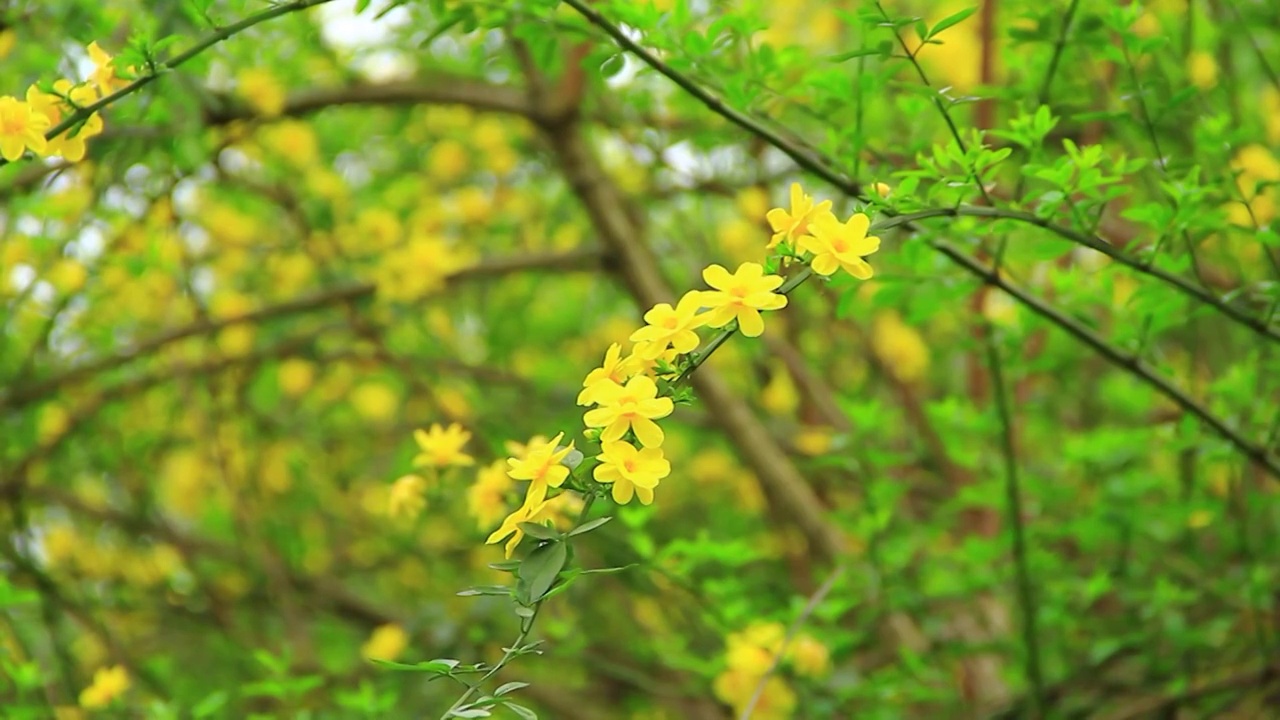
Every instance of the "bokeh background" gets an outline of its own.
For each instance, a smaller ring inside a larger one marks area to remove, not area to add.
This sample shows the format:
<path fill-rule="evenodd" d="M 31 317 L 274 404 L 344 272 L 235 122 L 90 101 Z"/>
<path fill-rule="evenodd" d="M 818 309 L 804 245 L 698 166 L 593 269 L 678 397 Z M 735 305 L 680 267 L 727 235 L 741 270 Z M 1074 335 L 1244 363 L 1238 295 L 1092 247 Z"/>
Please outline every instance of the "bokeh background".
<path fill-rule="evenodd" d="M 1024 221 L 938 217 L 883 233 L 873 281 L 807 282 L 757 339 L 731 338 L 698 372 L 697 400 L 664 422 L 672 470 L 651 506 L 630 505 L 574 546 L 581 567 L 628 569 L 584 578 L 539 614 L 543 655 L 520 657 L 499 679 L 532 683 L 514 694 L 544 717 L 571 720 L 726 718 L 741 712 L 806 601 L 834 576 L 765 685 L 753 718 L 1272 717 L 1280 705 L 1275 466 L 1280 238 L 1273 228 L 1280 169 L 1280 9 L 1262 0 L 884 2 L 648 0 L 589 4 L 679 75 L 774 136 L 744 130 L 618 46 L 571 7 L 553 2 L 331 1 L 252 25 L 105 109 L 83 159 L 29 156 L 0 167 L 0 700 L 7 717 L 438 717 L 460 688 L 369 661 L 496 660 L 518 629 L 507 598 L 455 595 L 509 577 L 488 568 L 503 552 L 483 541 L 521 498 L 502 461 L 535 435 L 582 439 L 581 380 L 654 304 L 700 287 L 703 266 L 765 260 L 769 208 L 785 206 L 792 181 L 845 214 L 865 205 L 780 152 L 779 143 L 864 185 L 884 183 L 872 216 L 962 204 L 1024 212 L 1136 259 L 1128 265 Z M 124 80 L 269 6 L 248 0 L 0 2 L 0 92 L 20 99 L 31 83 L 89 79 L 105 67 L 86 50 L 95 41 Z M 391 516 L 391 484 L 414 469 L 416 428 L 460 425 L 477 464 L 432 475 L 420 515 Z M 987 264 L 1000 255 L 1003 282 L 1057 310 L 1057 322 L 956 264 L 939 242 Z M 1163 377 L 1244 445 L 1150 384 Z M 1068 324 L 1097 335 L 1103 353 L 1063 329 Z"/>

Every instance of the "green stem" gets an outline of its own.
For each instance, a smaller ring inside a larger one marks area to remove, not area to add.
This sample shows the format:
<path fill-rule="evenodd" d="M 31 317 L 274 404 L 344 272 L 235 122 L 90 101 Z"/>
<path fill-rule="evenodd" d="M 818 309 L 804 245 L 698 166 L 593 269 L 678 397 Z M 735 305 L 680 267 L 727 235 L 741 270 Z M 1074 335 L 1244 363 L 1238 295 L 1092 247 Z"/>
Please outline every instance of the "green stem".
<path fill-rule="evenodd" d="M 532 616 L 522 620 L 520 632 L 513 643 L 507 647 L 502 658 L 496 663 L 475 683 L 468 688 L 441 716 L 441 720 L 447 720 L 455 710 L 461 709 L 474 694 L 480 690 L 487 681 L 493 677 L 515 657 L 523 646 L 531 633 L 542 604 L 542 599 L 534 603 Z M 597 496 L 593 493 L 587 493 L 581 510 L 574 526 L 575 528 L 581 526 L 588 516 Z"/>
<path fill-rule="evenodd" d="M 1037 623 L 1037 614 L 1027 554 L 1027 545 L 1022 514 L 1023 506 L 1013 433 L 1013 426 L 1000 357 L 994 336 L 994 328 L 988 321 L 984 334 L 989 371 L 991 375 L 1001 431 L 1001 448 L 1005 466 L 1006 511 L 1012 537 L 1012 551 L 1015 567 L 1016 589 L 1023 622 L 1023 640 L 1027 653 L 1024 670 L 1031 689 L 1031 718 L 1043 718 L 1046 705 L 1045 687 L 1041 670 Z"/>

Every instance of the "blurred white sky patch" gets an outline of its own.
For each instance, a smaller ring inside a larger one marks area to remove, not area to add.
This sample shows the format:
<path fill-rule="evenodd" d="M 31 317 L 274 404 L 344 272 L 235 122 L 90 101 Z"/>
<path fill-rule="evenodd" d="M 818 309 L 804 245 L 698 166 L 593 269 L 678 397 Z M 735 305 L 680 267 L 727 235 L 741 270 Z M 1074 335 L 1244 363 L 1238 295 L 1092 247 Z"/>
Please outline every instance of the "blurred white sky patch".
<path fill-rule="evenodd" d="M 406 8 L 398 6 L 389 9 L 390 0 L 375 1 L 358 16 L 355 12 L 356 0 L 338 0 L 319 7 L 321 33 L 327 43 L 350 57 L 352 68 L 373 82 L 380 82 L 405 79 L 412 75 L 412 64 L 404 54 L 388 49 L 395 44 L 391 40 L 393 30 L 408 24 L 410 17 Z"/>

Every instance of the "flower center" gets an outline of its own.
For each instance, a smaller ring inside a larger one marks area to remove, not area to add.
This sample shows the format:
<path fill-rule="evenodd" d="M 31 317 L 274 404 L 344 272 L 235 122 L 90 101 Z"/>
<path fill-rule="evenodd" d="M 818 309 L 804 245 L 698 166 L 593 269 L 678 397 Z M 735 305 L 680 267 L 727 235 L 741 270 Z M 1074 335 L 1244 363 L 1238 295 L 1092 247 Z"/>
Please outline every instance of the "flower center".
<path fill-rule="evenodd" d="M 672 315 L 663 320 L 662 325 L 665 328 L 669 330 L 675 330 L 678 326 L 678 319 L 676 316 Z"/>
<path fill-rule="evenodd" d="M 622 463 L 623 467 L 627 472 L 632 473 L 636 472 L 636 464 L 635 460 L 627 460 Z"/>
<path fill-rule="evenodd" d="M 839 238 L 832 242 L 832 246 L 835 251 L 839 253 L 847 252 L 848 248 L 848 244 L 843 238 Z"/>

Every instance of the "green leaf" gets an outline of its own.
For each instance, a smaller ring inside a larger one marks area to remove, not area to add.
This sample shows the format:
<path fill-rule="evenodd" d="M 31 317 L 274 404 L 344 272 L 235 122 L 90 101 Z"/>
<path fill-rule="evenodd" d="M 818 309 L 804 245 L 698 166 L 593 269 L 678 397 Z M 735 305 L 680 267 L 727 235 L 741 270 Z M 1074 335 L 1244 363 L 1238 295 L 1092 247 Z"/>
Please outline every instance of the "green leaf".
<path fill-rule="evenodd" d="M 516 681 L 512 681 L 504 684 L 497 688 L 494 693 L 495 698 L 520 689 L 529 686 L 529 683 Z"/>
<path fill-rule="evenodd" d="M 603 77 L 608 78 L 616 76 L 625 67 L 625 56 L 621 53 L 615 53 L 605 60 L 600 67 L 600 71 Z"/>
<path fill-rule="evenodd" d="M 507 702 L 503 704 L 523 720 L 537 720 L 538 718 L 537 714 L 532 710 L 516 703 Z"/>
<path fill-rule="evenodd" d="M 941 20 L 930 29 L 925 39 L 933 37 L 970 17 L 978 8 L 975 6 L 957 12 Z"/>
<path fill-rule="evenodd" d="M 355 7 L 355 14 L 358 15 L 362 13 L 370 6 L 371 0 L 357 0 Z"/>
<path fill-rule="evenodd" d="M 562 537 L 560 533 L 553 528 L 537 523 L 523 522 L 518 525 L 520 529 L 524 531 L 526 535 L 537 539 L 558 541 Z"/>
<path fill-rule="evenodd" d="M 197 703 L 192 710 L 192 716 L 198 719 L 212 716 L 226 704 L 229 698 L 228 692 L 222 691 L 216 691 Z"/>
<path fill-rule="evenodd" d="M 569 532 L 567 537 L 577 536 L 591 531 L 605 524 L 613 519 L 612 516 L 606 516 L 583 524 Z"/>
<path fill-rule="evenodd" d="M 512 572 L 519 568 L 521 561 L 517 560 L 507 560 L 488 564 L 491 569 L 507 572 Z"/>
<path fill-rule="evenodd" d="M 863 57 L 884 55 L 882 46 L 873 48 L 864 48 L 852 51 L 829 56 L 827 60 L 833 63 L 842 63 L 852 59 Z"/>
<path fill-rule="evenodd" d="M 563 542 L 554 542 L 538 546 L 523 562 L 518 572 L 521 579 L 528 583 L 529 603 L 536 602 L 549 590 L 565 564 L 567 557 L 567 548 Z"/>
<path fill-rule="evenodd" d="M 464 708 L 456 710 L 450 712 L 446 717 L 467 718 L 472 718 L 489 717 L 493 714 L 487 709 L 478 707 L 472 707 L 470 708 Z"/>
<path fill-rule="evenodd" d="M 437 659 L 410 664 L 378 659 L 369 659 L 372 663 L 392 670 L 418 672 L 428 672 L 445 676 L 450 675 L 461 662 L 455 659 Z"/>
<path fill-rule="evenodd" d="M 511 586 L 497 585 L 486 585 L 484 586 L 477 586 L 463 590 L 457 593 L 458 596 L 465 597 L 488 595 L 489 596 L 503 596 L 510 595 L 512 591 Z"/>

